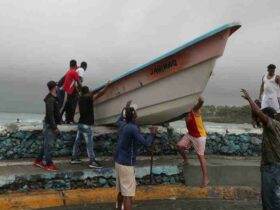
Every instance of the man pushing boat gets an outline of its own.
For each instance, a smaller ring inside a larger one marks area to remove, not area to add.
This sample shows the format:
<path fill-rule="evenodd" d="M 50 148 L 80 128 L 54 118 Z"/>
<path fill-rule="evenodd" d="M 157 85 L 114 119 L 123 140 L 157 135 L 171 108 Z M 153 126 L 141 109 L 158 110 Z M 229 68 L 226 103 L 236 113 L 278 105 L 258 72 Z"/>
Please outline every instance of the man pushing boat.
<path fill-rule="evenodd" d="M 183 159 L 182 165 L 186 165 L 188 164 L 188 160 L 186 155 L 185 150 L 189 150 L 193 146 L 195 150 L 199 159 L 201 167 L 203 174 L 203 178 L 202 182 L 201 187 L 205 187 L 208 186 L 209 182 L 208 173 L 205 156 L 204 156 L 206 140 L 207 134 L 202 120 L 201 109 L 203 105 L 204 101 L 202 97 L 199 97 L 198 100 L 197 104 L 193 107 L 191 111 L 186 114 L 185 120 L 188 131 L 183 137 L 177 144 L 177 148 Z"/>
<path fill-rule="evenodd" d="M 135 166 L 137 151 L 137 146 L 139 143 L 147 146 L 151 144 L 157 132 L 157 127 L 151 127 L 151 132 L 146 139 L 142 135 L 138 126 L 135 122 L 137 118 L 136 106 L 131 105 L 131 101 L 129 101 L 124 109 L 122 110 L 121 115 L 118 119 L 116 123 L 119 129 L 119 135 L 115 157 L 116 181 L 116 186 L 118 194 L 117 198 L 117 202 L 118 210 L 122 210 L 122 205 L 124 206 L 124 210 L 132 210 L 132 199 L 135 195 L 136 188 L 135 171 L 134 164 Z"/>

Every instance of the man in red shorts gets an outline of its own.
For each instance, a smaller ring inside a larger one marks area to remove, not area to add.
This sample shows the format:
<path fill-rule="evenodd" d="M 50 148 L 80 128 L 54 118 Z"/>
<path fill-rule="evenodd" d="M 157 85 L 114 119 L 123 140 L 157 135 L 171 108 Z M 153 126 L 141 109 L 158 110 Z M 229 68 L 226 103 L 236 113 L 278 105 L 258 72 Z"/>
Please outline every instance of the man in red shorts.
<path fill-rule="evenodd" d="M 183 164 L 184 165 L 188 164 L 188 160 L 186 155 L 185 150 L 189 150 L 193 146 L 195 150 L 199 159 L 201 167 L 203 174 L 203 178 L 202 182 L 201 187 L 205 187 L 208 186 L 209 182 L 208 173 L 205 156 L 204 156 L 206 140 L 207 134 L 202 120 L 201 111 L 201 106 L 202 108 L 204 102 L 202 98 L 203 97 L 199 97 L 197 103 L 190 112 L 186 114 L 185 120 L 188 131 L 183 137 L 177 144 L 177 148 L 183 159 L 182 165 Z"/>

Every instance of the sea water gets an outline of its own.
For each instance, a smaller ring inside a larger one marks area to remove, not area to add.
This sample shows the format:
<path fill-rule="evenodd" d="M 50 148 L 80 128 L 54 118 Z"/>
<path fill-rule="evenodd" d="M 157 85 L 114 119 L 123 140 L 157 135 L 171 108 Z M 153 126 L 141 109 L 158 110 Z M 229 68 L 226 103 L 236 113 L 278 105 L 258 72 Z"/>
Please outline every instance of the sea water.
<path fill-rule="evenodd" d="M 10 113 L 0 112 L 0 124 L 2 124 L 17 123 L 18 121 L 21 123 L 39 123 L 43 121 L 44 115 L 43 114 L 25 113 Z"/>
<path fill-rule="evenodd" d="M 257 129 L 253 128 L 251 124 L 241 124 L 225 123 L 221 123 L 205 122 L 205 125 L 207 132 L 215 132 L 223 134 L 230 133 L 240 134 L 243 133 L 261 133 L 261 129 Z M 18 119 L 21 124 L 32 124 L 41 123 L 44 117 L 44 114 L 24 113 L 10 113 L 0 112 L 0 125 L 3 125 L 13 123 L 17 123 Z M 187 131 L 186 127 L 185 122 L 184 120 L 181 120 L 170 123 L 170 126 L 174 128 L 177 132 L 184 133 Z"/>

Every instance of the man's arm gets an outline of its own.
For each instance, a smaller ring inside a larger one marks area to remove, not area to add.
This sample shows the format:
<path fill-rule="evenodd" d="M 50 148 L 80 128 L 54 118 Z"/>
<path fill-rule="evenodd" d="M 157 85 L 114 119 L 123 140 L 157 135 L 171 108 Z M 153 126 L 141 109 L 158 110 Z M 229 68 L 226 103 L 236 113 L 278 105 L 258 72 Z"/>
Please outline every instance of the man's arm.
<path fill-rule="evenodd" d="M 198 99 L 198 100 L 197 104 L 193 107 L 193 111 L 197 113 L 199 112 L 204 103 L 204 101 L 202 97 L 200 96 Z"/>
<path fill-rule="evenodd" d="M 64 75 L 57 83 L 58 87 L 62 87 L 64 83 L 66 75 Z"/>
<path fill-rule="evenodd" d="M 79 72 L 74 71 L 76 72 L 72 73 L 73 76 L 75 81 L 76 81 L 78 85 L 78 89 L 81 89 L 82 87 L 82 83 L 80 79 L 80 77 L 78 73 Z"/>
<path fill-rule="evenodd" d="M 145 139 L 141 133 L 139 128 L 135 127 L 133 129 L 133 136 L 134 138 L 137 142 L 146 146 L 149 146 L 152 142 L 154 140 L 155 134 L 151 133 L 148 135 L 146 139 Z"/>
<path fill-rule="evenodd" d="M 110 84 L 110 82 L 108 82 L 104 88 L 97 92 L 97 93 L 93 95 L 93 99 L 95 100 L 104 95 L 108 89 L 108 88 Z"/>
<path fill-rule="evenodd" d="M 280 76 L 278 75 L 276 75 L 275 80 L 275 81 L 279 86 L 280 84 Z"/>
<path fill-rule="evenodd" d="M 262 100 L 262 97 L 264 89 L 264 84 L 263 80 L 264 76 L 262 79 L 261 88 L 260 86 L 259 100 Z"/>
<path fill-rule="evenodd" d="M 53 131 L 57 130 L 57 126 L 55 122 L 54 115 L 54 103 L 55 103 L 54 99 L 48 99 L 46 102 L 46 115 L 49 120 L 50 127 Z"/>
<path fill-rule="evenodd" d="M 78 88 L 81 89 L 82 87 L 82 83 L 80 79 L 78 79 L 77 81 L 76 79 L 78 86 Z"/>
<path fill-rule="evenodd" d="M 125 124 L 124 116 L 123 115 L 124 109 L 130 107 L 131 103 L 133 102 L 131 100 L 127 102 L 125 108 L 122 109 L 120 117 L 117 119 L 116 125 L 119 127 L 120 127 L 124 124 Z"/>
<path fill-rule="evenodd" d="M 252 99 L 249 95 L 247 91 L 245 89 L 241 89 L 242 94 L 243 93 L 242 97 L 248 101 L 251 107 L 253 113 L 260 119 L 263 124 L 267 124 L 268 122 L 268 117 L 261 111 L 257 105 Z"/>

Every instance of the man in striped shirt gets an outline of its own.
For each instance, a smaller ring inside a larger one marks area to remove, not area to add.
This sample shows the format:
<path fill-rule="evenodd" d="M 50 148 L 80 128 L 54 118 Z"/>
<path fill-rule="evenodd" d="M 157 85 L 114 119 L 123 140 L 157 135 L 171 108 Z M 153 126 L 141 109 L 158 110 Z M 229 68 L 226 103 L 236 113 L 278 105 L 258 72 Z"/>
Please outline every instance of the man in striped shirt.
<path fill-rule="evenodd" d="M 198 100 L 197 104 L 195 105 L 191 111 L 186 114 L 185 120 L 188 131 L 183 137 L 177 144 L 177 148 L 183 159 L 182 165 L 186 165 L 188 164 L 188 160 L 186 155 L 185 150 L 189 150 L 193 146 L 195 150 L 199 159 L 201 167 L 203 174 L 203 178 L 202 182 L 201 187 L 207 187 L 209 183 L 208 173 L 205 156 L 204 156 L 206 140 L 207 135 L 202 119 L 201 112 L 201 108 L 203 105 L 204 101 L 202 97 L 199 97 Z"/>

